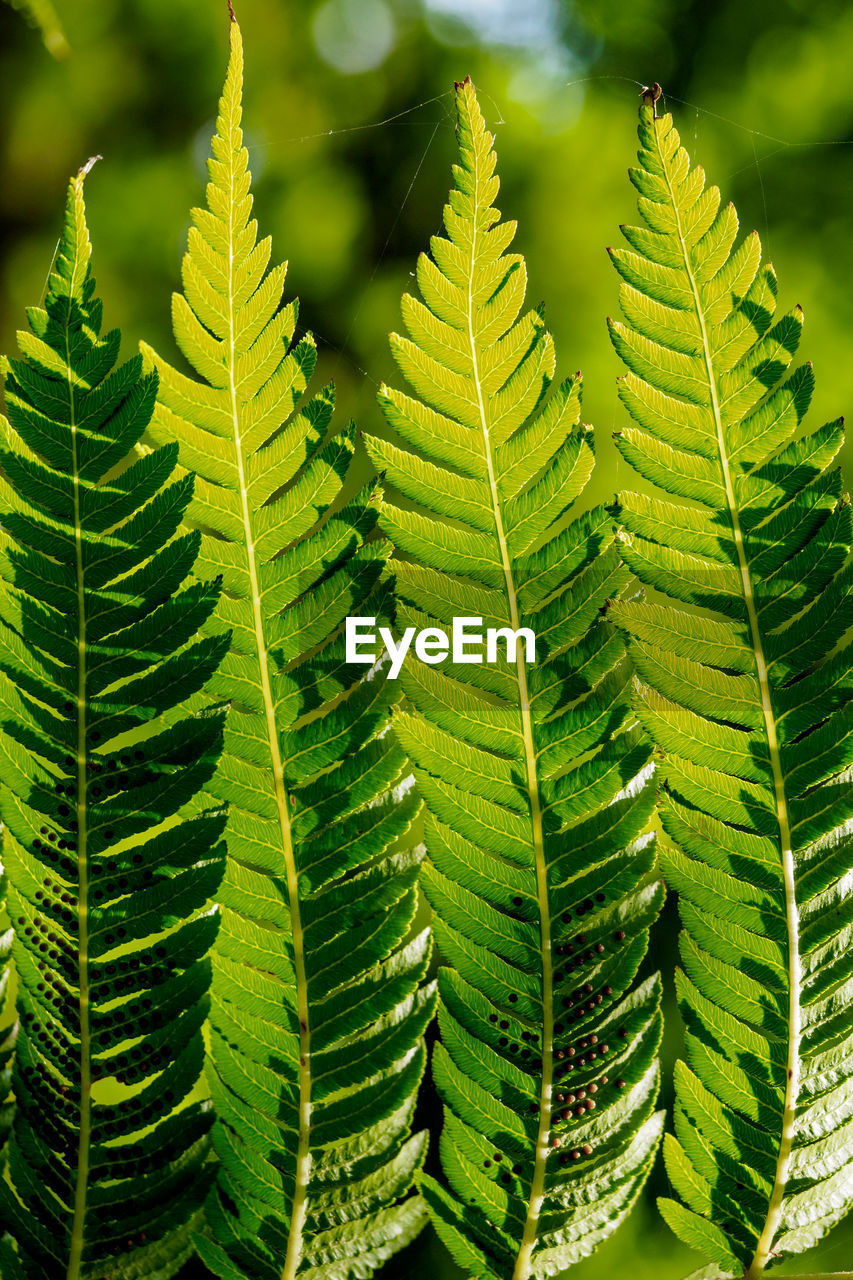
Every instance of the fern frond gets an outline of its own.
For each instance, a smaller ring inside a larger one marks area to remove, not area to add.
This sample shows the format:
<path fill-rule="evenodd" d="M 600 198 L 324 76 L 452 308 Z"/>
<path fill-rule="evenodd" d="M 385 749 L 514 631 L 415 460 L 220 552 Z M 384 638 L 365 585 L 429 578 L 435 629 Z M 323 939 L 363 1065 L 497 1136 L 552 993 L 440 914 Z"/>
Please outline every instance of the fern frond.
<path fill-rule="evenodd" d="M 428 1178 L 422 1184 L 435 1227 L 467 1275 L 505 1280 L 552 1275 L 593 1250 L 625 1216 L 646 1178 L 661 1132 L 657 1115 L 658 979 L 631 988 L 660 902 L 659 887 L 642 883 L 653 865 L 653 837 L 640 835 L 653 809 L 650 756 L 627 705 L 628 669 L 622 640 L 600 613 L 628 578 L 615 550 L 613 521 L 602 508 L 566 519 L 593 467 L 591 429 L 580 425 L 580 377 L 553 388 L 554 346 L 538 310 L 522 314 L 526 264 L 508 249 L 516 227 L 496 211 L 495 155 L 470 81 L 457 87 L 459 161 L 444 218 L 446 232 L 418 262 L 421 301 L 405 296 L 402 311 L 410 336 L 392 338 L 395 357 L 415 396 L 383 387 L 381 404 L 402 445 L 375 438 L 367 442 L 373 461 L 408 502 L 383 507 L 382 524 L 407 559 L 397 564 L 399 626 L 452 628 L 454 616 L 471 615 L 486 628 L 532 629 L 536 636 L 536 665 L 525 666 L 525 646 L 496 664 L 406 665 L 402 679 L 411 709 L 395 717 L 396 732 L 412 760 L 429 810 L 424 886 L 434 910 L 436 939 L 447 964 L 439 977 L 441 1041 L 433 1060 L 433 1075 L 446 1105 L 441 1155 L 449 1190 Z"/>
<path fill-rule="evenodd" d="M 431 1015 L 432 988 L 424 984 L 429 952 L 428 933 L 407 941 L 415 910 L 419 853 L 406 847 L 418 808 L 402 749 L 387 733 L 393 689 L 380 671 L 344 663 L 343 625 L 348 614 L 388 616 L 383 543 L 375 537 L 375 495 L 367 489 L 341 507 L 339 497 L 352 450 L 349 437 L 326 442 L 333 406 L 331 387 L 304 398 L 317 355 L 310 336 L 295 340 L 296 305 L 282 305 L 285 267 L 268 268 L 271 247 L 251 218 L 250 174 L 241 132 L 242 44 L 233 23 L 231 57 L 214 139 L 206 210 L 195 210 L 183 267 L 184 293 L 174 296 L 175 338 L 198 377 L 186 377 L 149 352 L 162 378 L 153 434 L 179 442 L 182 463 L 198 472 L 191 518 L 205 530 L 199 563 L 225 577 L 220 616 L 234 630 L 234 646 L 206 691 L 211 701 L 230 700 L 223 759 L 210 791 L 230 808 L 222 925 L 214 960 L 210 1082 L 218 1117 L 214 1142 L 221 1162 L 219 1190 L 208 1203 L 209 1236 L 197 1244 L 203 1260 L 218 1276 L 254 1280 L 337 1280 L 366 1276 L 417 1233 L 425 1219 L 421 1200 L 410 1194 L 426 1135 L 410 1136 L 410 1121 L 424 1061 L 423 1031 Z"/>
<path fill-rule="evenodd" d="M 661 1210 L 675 1233 L 724 1268 L 754 1280 L 779 1258 L 808 1248 L 848 1211 L 853 1195 L 853 1075 L 851 911 L 853 709 L 849 628 L 853 619 L 850 508 L 834 461 L 844 438 L 840 422 L 801 433 L 813 383 L 811 367 L 792 368 L 801 332 L 801 310 L 776 315 L 776 280 L 754 233 L 738 244 L 736 212 L 689 162 L 671 119 L 641 109 L 639 167 L 632 172 L 644 225 L 623 229 L 630 248 L 614 251 L 625 323 L 611 323 L 613 342 L 631 371 L 621 383 L 621 399 L 636 422 L 616 440 L 627 461 L 673 499 L 626 494 L 622 503 L 625 561 L 655 593 L 647 602 L 619 602 L 614 616 L 628 634 L 637 676 L 637 712 L 665 758 L 661 818 L 671 843 L 664 866 L 681 899 L 683 968 L 676 978 L 687 1030 L 687 1062 L 677 1069 L 676 1136 L 666 1140 L 667 1169 L 680 1201 L 664 1200 Z"/>
<path fill-rule="evenodd" d="M 206 904 L 217 888 L 224 868 L 223 815 L 210 810 L 182 822 L 179 812 L 213 773 L 223 739 L 221 715 L 176 718 L 177 705 L 201 689 L 228 646 L 228 633 L 193 639 L 214 608 L 220 587 L 208 582 L 179 589 L 197 554 L 198 536 L 175 536 L 192 492 L 191 478 L 165 484 L 178 461 L 174 446 L 124 466 L 151 418 L 157 378 L 143 375 L 139 356 L 116 368 L 120 334 L 101 334 L 101 305 L 94 293 L 83 198 L 84 169 L 70 184 L 63 236 L 43 308 L 29 309 L 30 332 L 18 334 L 22 358 L 9 362 L 0 491 L 0 792 L 21 1021 L 13 1079 L 16 1113 L 0 1200 L 3 1222 L 18 1244 L 14 1262 L 6 1241 L 3 1273 L 37 1280 L 123 1280 L 173 1276 L 188 1254 L 191 1223 L 204 1198 L 209 1106 L 189 1099 L 201 1071 L 210 969 L 206 957 L 218 920 Z M 157 717 L 172 712 L 168 729 Z"/>

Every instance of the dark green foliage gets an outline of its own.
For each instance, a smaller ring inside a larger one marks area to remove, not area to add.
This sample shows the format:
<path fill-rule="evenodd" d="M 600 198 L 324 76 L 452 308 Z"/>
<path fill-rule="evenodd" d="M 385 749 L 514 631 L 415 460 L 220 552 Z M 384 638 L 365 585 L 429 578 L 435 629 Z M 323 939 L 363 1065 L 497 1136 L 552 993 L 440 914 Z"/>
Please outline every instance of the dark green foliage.
<path fill-rule="evenodd" d="M 614 614 L 628 634 L 637 677 L 637 711 L 662 756 L 661 819 L 668 838 L 663 867 L 679 895 L 684 926 L 677 984 L 686 1026 L 687 1062 L 676 1067 L 675 1137 L 665 1143 L 668 1174 L 683 1203 L 664 1199 L 661 1210 L 677 1235 L 723 1267 L 754 1280 L 781 1257 L 807 1249 L 846 1213 L 853 1201 L 853 1040 L 851 1029 L 853 907 L 851 805 L 853 773 L 853 578 L 850 507 L 835 460 L 844 438 L 840 421 L 802 432 L 814 380 L 810 366 L 793 368 L 803 320 L 799 309 L 776 316 L 776 279 L 754 234 L 737 244 L 737 214 L 690 164 L 669 116 L 657 120 L 650 105 L 641 115 L 639 165 L 632 173 L 644 226 L 624 228 L 630 248 L 614 251 L 625 323 L 612 324 L 613 341 L 630 369 L 620 393 L 635 422 L 616 441 L 629 462 L 677 501 L 626 493 L 622 500 L 624 559 L 653 592 L 645 602 L 619 603 Z"/>
<path fill-rule="evenodd" d="M 178 450 L 168 447 L 124 465 L 151 418 L 157 377 L 142 374 L 139 357 L 117 368 L 119 332 L 101 333 L 101 305 L 95 297 L 83 200 L 83 171 L 70 185 L 64 231 L 43 307 L 29 309 L 30 332 L 19 335 L 22 358 L 9 362 L 0 505 L 0 792 L 21 1021 L 14 1075 L 16 1114 L 0 1196 L 3 1223 L 18 1245 L 2 1244 L 3 1280 L 125 1280 L 173 1276 L 188 1253 L 190 1225 L 205 1195 L 209 1105 L 189 1100 L 202 1066 L 210 949 L 218 919 L 206 905 L 222 878 L 224 813 L 208 811 L 181 821 L 181 810 L 213 773 L 223 740 L 221 714 L 178 718 L 176 708 L 211 676 L 228 645 L 227 633 L 192 639 L 216 606 L 218 584 L 181 586 L 198 553 L 198 534 L 176 536 L 192 492 L 191 478 L 167 484 Z"/>

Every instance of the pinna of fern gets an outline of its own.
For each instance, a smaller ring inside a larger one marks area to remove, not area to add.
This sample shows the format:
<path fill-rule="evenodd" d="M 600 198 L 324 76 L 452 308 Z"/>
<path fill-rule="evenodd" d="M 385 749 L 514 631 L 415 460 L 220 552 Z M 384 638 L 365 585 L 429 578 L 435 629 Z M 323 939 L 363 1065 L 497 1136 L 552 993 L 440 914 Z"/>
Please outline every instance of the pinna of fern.
<path fill-rule="evenodd" d="M 228 863 L 221 893 L 222 925 L 214 955 L 209 1078 L 217 1113 L 214 1143 L 220 1162 L 218 1186 L 207 1205 L 208 1233 L 196 1242 L 205 1265 L 225 1280 L 361 1280 L 412 1239 L 425 1222 L 423 1204 L 411 1188 L 425 1151 L 425 1133 L 411 1135 L 411 1119 L 425 1058 L 423 1033 L 432 1011 L 428 931 L 412 936 L 420 855 L 408 833 L 420 810 L 404 754 L 388 730 L 395 688 L 382 669 L 346 664 L 343 631 L 348 614 L 388 620 L 390 587 L 384 579 L 385 543 L 377 537 L 374 487 L 340 501 L 352 450 L 351 433 L 328 440 L 333 407 L 332 388 L 306 393 L 317 355 L 311 337 L 295 338 L 296 304 L 282 305 L 285 266 L 270 267 L 270 240 L 258 241 L 241 127 L 242 45 L 239 27 L 232 21 L 230 61 L 212 145 L 206 208 L 194 210 L 182 272 L 184 291 L 172 300 L 175 337 L 194 374 L 186 377 L 148 350 L 162 380 L 152 434 L 179 444 L 182 463 L 198 473 L 190 519 L 204 530 L 200 566 L 225 578 L 219 617 L 233 629 L 233 648 L 206 689 L 207 699 L 231 703 L 221 765 L 208 790 L 217 802 L 228 802 Z"/>
<path fill-rule="evenodd" d="M 440 1152 L 446 1182 L 421 1179 L 434 1226 L 465 1273 L 486 1280 L 553 1276 L 592 1251 L 624 1218 L 645 1181 L 659 1142 L 663 1117 L 655 1113 L 660 1029 L 658 978 L 633 985 L 661 899 L 660 885 L 645 882 L 653 864 L 654 837 L 643 832 L 654 806 L 650 753 L 627 703 L 629 673 L 622 639 L 601 613 L 629 577 L 614 548 L 615 526 L 605 509 L 572 512 L 594 465 L 590 428 L 580 425 L 580 377 L 552 388 L 555 349 L 538 310 L 522 313 L 526 275 L 523 257 L 507 253 L 516 225 L 499 221 L 494 147 L 469 80 L 457 87 L 459 160 L 444 217 L 446 236 L 435 236 L 416 273 L 423 301 L 405 295 L 402 312 L 410 336 L 392 338 L 393 352 L 415 395 L 383 387 L 379 400 L 397 440 L 368 439 L 372 460 L 406 501 L 385 503 L 380 522 L 406 559 L 396 562 L 398 626 L 449 630 L 458 615 L 474 615 L 486 628 L 534 631 L 537 661 L 527 667 L 523 645 L 498 663 L 408 664 L 401 675 L 409 706 L 394 721 L 428 805 L 425 887 L 444 964 L 439 974 L 441 1041 L 433 1056 L 432 1073 L 446 1106 Z"/>
<path fill-rule="evenodd" d="M 674 1232 L 728 1274 L 755 1280 L 784 1257 L 806 1250 L 847 1213 L 853 1200 L 853 948 L 853 817 L 853 693 L 851 515 L 836 459 L 844 438 L 841 421 L 802 431 L 814 381 L 810 365 L 792 368 L 803 322 L 799 308 L 777 317 L 775 276 L 754 234 L 737 244 L 738 216 L 690 163 L 669 115 L 657 119 L 651 103 L 641 107 L 639 164 L 632 172 L 643 225 L 623 228 L 629 247 L 613 251 L 624 321 L 610 324 L 614 343 L 629 370 L 619 395 L 635 422 L 616 439 L 622 454 L 642 476 L 674 499 L 630 493 L 621 496 L 622 556 L 651 591 L 647 600 L 617 602 L 613 616 L 626 632 L 637 677 L 636 710 L 662 755 L 661 820 L 667 836 L 663 869 L 680 898 L 683 927 L 677 984 L 686 1029 L 686 1061 L 676 1067 L 675 1135 L 665 1139 L 666 1167 L 677 1198 L 660 1202 Z"/>
<path fill-rule="evenodd" d="M 13 1076 L 16 1111 L 0 1198 L 4 1237 L 0 1249 L 3 1280 L 125 1280 L 174 1276 L 190 1252 L 190 1229 L 204 1199 L 210 1106 L 189 1099 L 201 1071 L 210 969 L 206 956 L 218 922 L 207 904 L 222 876 L 224 814 L 211 810 L 181 821 L 181 810 L 214 771 L 222 740 L 222 715 L 180 716 L 179 705 L 205 683 L 228 645 L 228 632 L 194 638 L 215 607 L 219 586 L 205 581 L 182 587 L 198 552 L 199 536 L 177 534 L 193 489 L 191 477 L 169 481 L 178 460 L 173 445 L 127 463 L 154 409 L 156 378 L 142 373 L 139 356 L 116 368 L 120 334 L 101 334 L 101 305 L 95 296 L 83 199 L 84 169 L 70 184 L 64 228 L 44 307 L 29 309 L 30 332 L 18 335 L 22 358 L 8 362 L 0 487 L 0 805 L 19 991 L 20 1030 Z"/>

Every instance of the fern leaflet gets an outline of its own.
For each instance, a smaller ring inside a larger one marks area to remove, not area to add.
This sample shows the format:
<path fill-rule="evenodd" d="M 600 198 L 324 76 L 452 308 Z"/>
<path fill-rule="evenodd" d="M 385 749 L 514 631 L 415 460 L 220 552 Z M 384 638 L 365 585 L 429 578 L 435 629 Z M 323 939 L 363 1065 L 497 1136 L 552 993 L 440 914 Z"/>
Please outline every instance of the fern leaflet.
<path fill-rule="evenodd" d="M 233 648 L 207 690 L 210 699 L 230 701 L 223 760 L 210 790 L 229 807 L 227 870 L 221 895 L 223 920 L 215 954 L 209 1078 L 218 1116 L 214 1142 L 221 1162 L 218 1191 L 208 1202 L 209 1237 L 198 1240 L 199 1255 L 216 1274 L 229 1280 L 343 1280 L 366 1276 L 417 1233 L 426 1219 L 420 1198 L 409 1194 L 424 1152 L 425 1134 L 410 1136 L 411 1115 L 424 1061 L 423 1031 L 431 1015 L 433 989 L 423 983 L 430 953 L 428 933 L 406 940 L 415 912 L 419 854 L 405 845 L 418 808 L 404 754 L 387 732 L 393 690 L 380 672 L 344 663 L 343 626 L 347 614 L 388 615 L 383 543 L 375 537 L 375 494 L 364 490 L 342 507 L 338 501 L 352 446 L 349 437 L 325 442 L 334 405 L 331 387 L 304 398 L 317 355 L 310 336 L 295 341 L 296 304 L 281 305 L 285 267 L 268 269 L 271 242 L 255 238 L 247 154 L 241 138 L 242 43 L 234 22 L 229 67 L 212 148 L 206 210 L 195 210 L 183 267 L 184 292 L 173 299 L 174 336 L 198 378 L 186 378 L 149 352 L 162 378 L 153 434 L 178 441 L 183 463 L 198 473 L 191 518 L 205 530 L 200 565 L 225 577 L 220 616 L 234 630 Z"/>
<path fill-rule="evenodd" d="M 648 105 L 641 109 L 639 167 L 632 170 L 644 226 L 624 228 L 629 247 L 614 252 L 625 322 L 610 325 L 615 346 L 631 371 L 621 383 L 621 397 L 636 423 L 617 439 L 622 453 L 643 476 L 678 500 L 629 494 L 623 496 L 624 558 L 642 581 L 665 599 L 618 603 L 614 615 L 627 632 L 638 679 L 637 713 L 665 756 L 662 822 L 672 843 L 664 858 L 669 881 L 680 894 L 683 925 L 678 989 L 687 1029 L 687 1063 L 677 1067 L 676 1135 L 664 1143 L 669 1177 L 682 1202 L 664 1199 L 661 1210 L 676 1234 L 727 1270 L 754 1280 L 778 1259 L 808 1248 L 848 1211 L 853 1193 L 853 1043 L 849 1012 L 853 989 L 850 790 L 853 759 L 850 628 L 853 617 L 850 510 L 834 460 L 844 439 L 841 421 L 800 434 L 813 383 L 810 365 L 790 371 L 802 330 L 800 308 L 776 318 L 776 281 L 754 233 L 736 246 L 737 214 L 689 163 L 669 116 L 657 120 Z"/>
<path fill-rule="evenodd" d="M 392 338 L 395 358 L 418 398 L 383 387 L 380 401 L 400 444 L 374 438 L 367 443 L 375 463 L 407 501 L 383 508 L 383 527 L 406 558 L 396 563 L 399 625 L 448 629 L 458 615 L 477 615 L 487 628 L 535 631 L 538 662 L 527 668 L 523 646 L 496 665 L 453 663 L 445 673 L 419 661 L 407 665 L 402 680 L 412 709 L 394 718 L 397 733 L 412 760 L 429 809 L 425 889 L 434 910 L 436 939 L 449 966 L 439 972 L 441 1043 L 433 1059 L 433 1074 L 446 1106 L 440 1155 L 450 1191 L 429 1178 L 422 1183 L 435 1227 L 467 1275 L 505 1280 L 552 1275 L 592 1250 L 626 1214 L 645 1180 L 660 1137 L 661 1117 L 653 1114 L 658 1078 L 656 1053 L 660 1032 L 656 978 L 630 990 L 660 903 L 659 885 L 640 885 L 653 864 L 653 837 L 640 835 L 653 808 L 650 755 L 624 697 L 629 678 L 623 642 L 600 612 L 628 577 L 615 551 L 613 520 L 603 508 L 565 519 L 594 466 L 591 432 L 580 424 L 580 378 L 568 379 L 542 404 L 554 373 L 554 346 L 538 310 L 519 316 L 525 293 L 525 261 L 507 251 L 515 230 L 492 206 L 498 190 L 494 152 L 470 80 L 457 87 L 459 162 L 444 219 L 447 236 L 434 238 L 416 273 L 424 302 L 405 295 L 402 311 L 410 336 Z"/>
<path fill-rule="evenodd" d="M 180 588 L 197 555 L 198 535 L 176 536 L 192 491 L 191 477 L 166 483 L 178 460 L 173 446 L 123 466 L 150 420 L 157 379 L 142 373 L 139 356 L 116 368 L 120 333 L 100 335 L 101 305 L 95 297 L 83 199 L 84 170 L 70 185 L 64 230 L 44 309 L 29 309 L 30 333 L 19 334 L 22 359 L 9 361 L 0 488 L 0 730 L 0 792 L 21 1021 L 14 1072 L 15 1119 L 0 1197 L 4 1223 L 18 1246 L 2 1245 L 3 1280 L 119 1280 L 173 1276 L 189 1253 L 191 1223 L 204 1198 L 210 1106 L 189 1100 L 201 1070 L 210 967 L 206 957 L 218 920 L 206 905 L 223 875 L 222 813 L 209 811 L 180 822 L 179 812 L 211 775 L 222 746 L 222 716 L 176 717 L 176 706 L 203 686 L 227 647 L 228 633 L 193 639 L 214 608 L 220 588 L 209 582 Z M 169 728 L 156 721 L 170 711 Z"/>

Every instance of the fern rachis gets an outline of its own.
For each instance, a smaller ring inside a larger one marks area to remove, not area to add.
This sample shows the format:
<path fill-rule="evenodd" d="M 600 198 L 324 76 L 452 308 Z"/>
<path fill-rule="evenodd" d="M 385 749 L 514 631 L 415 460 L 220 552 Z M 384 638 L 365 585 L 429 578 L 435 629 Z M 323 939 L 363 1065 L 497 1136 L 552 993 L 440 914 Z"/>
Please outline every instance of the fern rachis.
<path fill-rule="evenodd" d="M 487 628 L 535 631 L 537 662 L 528 669 L 522 644 L 513 661 L 432 668 L 408 657 L 400 676 L 411 708 L 394 719 L 427 802 L 428 863 L 422 876 L 446 966 L 439 973 L 441 1043 L 432 1070 L 446 1107 L 440 1155 L 450 1190 L 429 1178 L 421 1181 L 435 1227 L 462 1268 L 484 1280 L 520 1280 L 553 1273 L 590 1252 L 625 1215 L 643 1184 L 659 1139 L 662 1118 L 654 1115 L 659 1027 L 655 980 L 630 990 L 660 898 L 657 887 L 641 883 L 653 864 L 653 839 L 640 835 L 653 805 L 648 748 L 640 739 L 624 696 L 628 678 L 623 645 L 600 611 L 627 579 L 615 553 L 613 522 L 603 509 L 565 519 L 592 471 L 590 430 L 579 425 L 580 382 L 569 378 L 545 401 L 554 372 L 553 343 L 537 311 L 519 317 L 526 282 L 523 258 L 506 253 L 514 232 L 491 205 L 497 191 L 494 152 L 470 81 L 457 87 L 459 162 L 445 217 L 446 237 L 436 237 L 417 265 L 422 302 L 406 295 L 402 308 L 410 338 L 393 337 L 394 355 L 415 396 L 383 387 L 379 400 L 402 445 L 373 437 L 366 442 L 375 464 L 408 502 L 384 505 L 381 522 L 406 559 L 396 562 L 398 627 L 449 629 L 459 614 L 477 615 Z"/>
<path fill-rule="evenodd" d="M 201 1258 L 218 1276 L 254 1280 L 341 1280 L 368 1275 L 416 1234 L 424 1222 L 423 1204 L 410 1193 L 426 1138 L 409 1130 L 424 1059 L 423 1032 L 432 1012 L 432 988 L 423 982 L 429 959 L 429 933 L 406 940 L 415 912 L 418 862 L 408 834 L 419 808 L 402 751 L 387 731 L 394 689 L 381 670 L 345 664 L 343 629 L 348 614 L 389 618 L 389 595 L 372 491 L 362 491 L 343 507 L 337 502 L 352 453 L 350 436 L 326 441 L 333 408 L 332 388 L 305 396 L 317 353 L 309 336 L 295 341 L 296 304 L 281 305 L 285 267 L 269 269 L 270 240 L 256 241 L 247 157 L 241 133 L 242 48 L 239 27 L 232 22 L 230 63 L 214 137 L 206 209 L 195 211 L 173 316 L 176 339 L 196 376 L 185 377 L 148 351 L 162 378 L 154 435 L 179 442 L 183 464 L 199 473 L 190 518 L 204 529 L 201 562 L 224 573 L 223 617 L 234 630 L 233 650 L 207 689 L 207 698 L 231 702 L 223 759 L 210 791 L 229 806 L 228 863 L 222 893 L 223 922 L 215 953 L 209 1077 L 218 1117 L 213 1143 L 220 1158 L 219 1187 L 208 1203 L 209 1234 L 197 1241 Z"/>
<path fill-rule="evenodd" d="M 677 979 L 688 1028 L 688 1062 L 677 1069 L 676 1135 L 664 1144 L 671 1180 L 687 1206 L 667 1200 L 661 1206 L 676 1234 L 726 1268 L 755 1280 L 780 1256 L 804 1250 L 834 1224 L 853 1202 L 853 1162 L 844 1158 L 853 1096 L 849 1058 L 853 1043 L 841 1009 L 849 1000 L 849 866 L 851 659 L 847 632 L 853 618 L 850 511 L 833 460 L 844 438 L 840 422 L 801 436 L 800 425 L 811 395 L 811 368 L 786 373 L 799 341 L 800 309 L 774 322 L 776 282 L 754 235 L 734 249 L 738 219 L 688 161 L 669 116 L 658 120 L 649 106 L 642 109 L 640 166 L 632 172 L 646 226 L 624 229 L 631 248 L 611 255 L 622 276 L 623 323 L 610 326 L 615 345 L 632 371 L 621 385 L 621 397 L 637 423 L 617 438 L 621 451 L 647 479 L 683 500 L 679 504 L 629 493 L 623 498 L 624 556 L 643 582 L 672 600 L 703 608 L 702 614 L 652 602 L 618 603 L 614 615 L 628 633 L 638 678 L 637 712 L 665 755 L 662 821 L 672 843 L 664 863 L 682 898 L 684 970 Z"/>
<path fill-rule="evenodd" d="M 202 1066 L 202 1035 L 210 973 L 206 957 L 218 920 L 207 904 L 220 883 L 224 862 L 221 811 L 180 815 L 215 769 L 222 738 L 222 715 L 179 718 L 183 702 L 202 687 L 228 647 L 227 631 L 194 638 L 215 607 L 219 586 L 201 582 L 179 590 L 195 559 L 199 538 L 176 535 L 192 491 L 191 477 L 167 485 L 177 452 L 167 448 L 125 465 L 152 412 L 157 380 L 143 374 L 139 357 L 116 369 L 119 333 L 101 335 L 83 201 L 84 169 L 70 185 L 64 232 L 43 308 L 28 311 L 31 333 L 18 335 L 23 358 L 9 362 L 0 521 L 2 548 L 0 793 L 19 994 L 20 1031 L 14 1075 L 15 1116 L 2 1192 L 3 1223 L 17 1244 L 0 1243 L 4 1280 L 100 1280 L 174 1276 L 190 1253 L 190 1231 L 209 1183 L 205 1166 L 209 1105 L 189 1100 Z"/>

